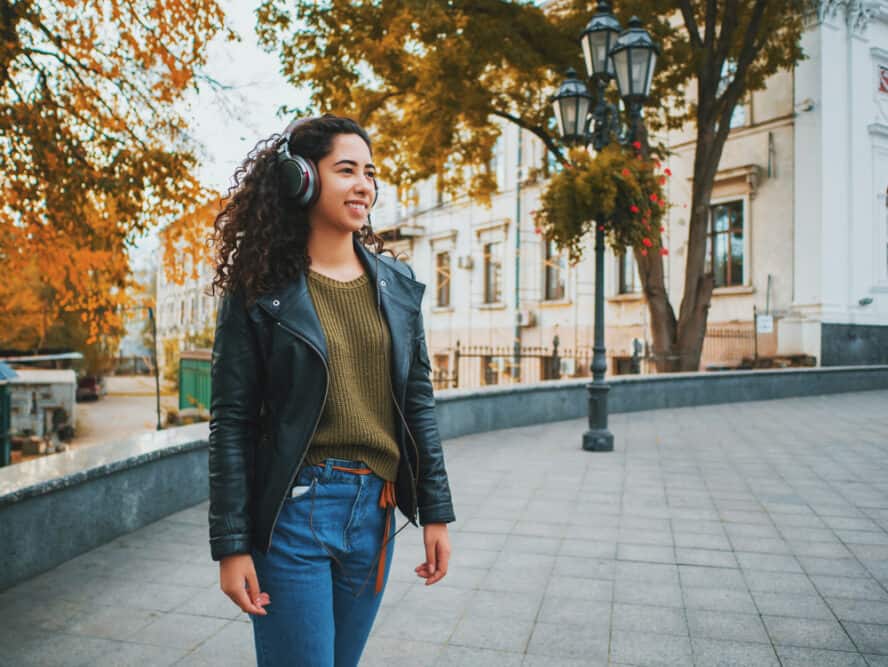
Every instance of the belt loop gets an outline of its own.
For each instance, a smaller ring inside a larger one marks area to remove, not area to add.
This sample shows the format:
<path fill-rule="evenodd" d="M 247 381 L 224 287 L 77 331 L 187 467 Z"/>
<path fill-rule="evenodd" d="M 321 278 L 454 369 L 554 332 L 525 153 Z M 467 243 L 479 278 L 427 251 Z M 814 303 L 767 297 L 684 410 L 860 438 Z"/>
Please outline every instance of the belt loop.
<path fill-rule="evenodd" d="M 333 463 L 329 458 L 324 461 L 324 469 L 322 473 L 323 477 L 323 481 L 327 482 L 331 477 L 332 473 L 332 469 Z"/>

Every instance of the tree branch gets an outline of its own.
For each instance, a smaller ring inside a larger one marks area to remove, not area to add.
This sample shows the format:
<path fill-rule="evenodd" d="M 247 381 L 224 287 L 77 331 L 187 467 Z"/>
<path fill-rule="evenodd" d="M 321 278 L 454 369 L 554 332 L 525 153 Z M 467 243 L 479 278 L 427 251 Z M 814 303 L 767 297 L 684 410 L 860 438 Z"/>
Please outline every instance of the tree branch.
<path fill-rule="evenodd" d="M 570 164 L 550 135 L 541 127 L 532 125 L 519 117 L 497 109 L 490 109 L 490 113 L 510 121 L 514 124 L 529 131 L 542 140 L 545 145 L 556 157 L 565 166 Z"/>
<path fill-rule="evenodd" d="M 690 4 L 690 0 L 680 0 L 678 3 L 688 31 L 692 47 L 696 49 L 701 49 L 703 45 L 697 24 L 693 14 L 693 10 Z"/>

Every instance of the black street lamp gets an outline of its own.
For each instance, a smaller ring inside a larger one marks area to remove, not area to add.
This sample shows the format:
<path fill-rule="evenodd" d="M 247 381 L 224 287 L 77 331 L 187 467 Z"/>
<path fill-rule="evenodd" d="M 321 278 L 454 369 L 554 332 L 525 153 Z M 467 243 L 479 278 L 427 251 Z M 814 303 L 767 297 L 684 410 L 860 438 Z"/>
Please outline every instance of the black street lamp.
<path fill-rule="evenodd" d="M 594 98 L 572 68 L 567 71 L 567 78 L 553 98 L 553 105 L 559 132 L 564 142 L 571 145 L 592 145 L 597 152 L 612 142 L 628 145 L 640 139 L 646 152 L 646 141 L 641 109 L 649 94 L 659 48 L 652 40 L 637 17 L 632 17 L 626 30 L 622 29 L 606 0 L 599 0 L 597 10 L 580 37 L 588 77 L 594 83 L 596 91 Z M 607 364 L 604 340 L 604 261 L 605 239 L 603 227 L 596 223 L 596 260 L 594 350 L 592 365 L 593 382 L 587 384 L 588 398 L 589 430 L 583 434 L 583 449 L 591 451 L 613 451 L 613 435 L 607 428 L 609 386 L 604 380 Z M 606 100 L 606 89 L 611 79 L 616 79 L 620 94 L 628 111 L 627 132 L 621 130 L 618 108 Z"/>

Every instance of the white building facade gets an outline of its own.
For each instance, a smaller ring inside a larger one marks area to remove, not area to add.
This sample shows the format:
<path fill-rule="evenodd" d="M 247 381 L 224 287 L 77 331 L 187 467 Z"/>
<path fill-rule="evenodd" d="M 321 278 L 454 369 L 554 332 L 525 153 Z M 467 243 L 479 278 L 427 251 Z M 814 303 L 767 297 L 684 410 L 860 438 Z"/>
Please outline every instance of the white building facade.
<path fill-rule="evenodd" d="M 804 37 L 803 46 L 810 58 L 797 66 L 794 97 L 798 113 L 795 125 L 795 160 L 797 175 L 794 202 L 794 265 L 791 315 L 784 324 L 785 334 L 779 342 L 784 349 L 803 350 L 818 356 L 824 365 L 888 362 L 888 188 L 888 1 L 822 1 L 820 14 Z"/>

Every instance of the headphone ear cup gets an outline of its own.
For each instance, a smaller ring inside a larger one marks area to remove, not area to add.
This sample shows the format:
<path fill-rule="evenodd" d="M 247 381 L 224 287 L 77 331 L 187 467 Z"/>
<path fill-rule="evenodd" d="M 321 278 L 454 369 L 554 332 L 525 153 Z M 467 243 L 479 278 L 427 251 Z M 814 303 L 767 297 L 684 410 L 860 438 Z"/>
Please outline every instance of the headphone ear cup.
<path fill-rule="evenodd" d="M 282 197 L 297 207 L 308 208 L 316 202 L 319 196 L 320 182 L 317 168 L 312 161 L 297 155 L 292 155 L 287 151 L 282 151 L 279 155 L 278 167 Z"/>

